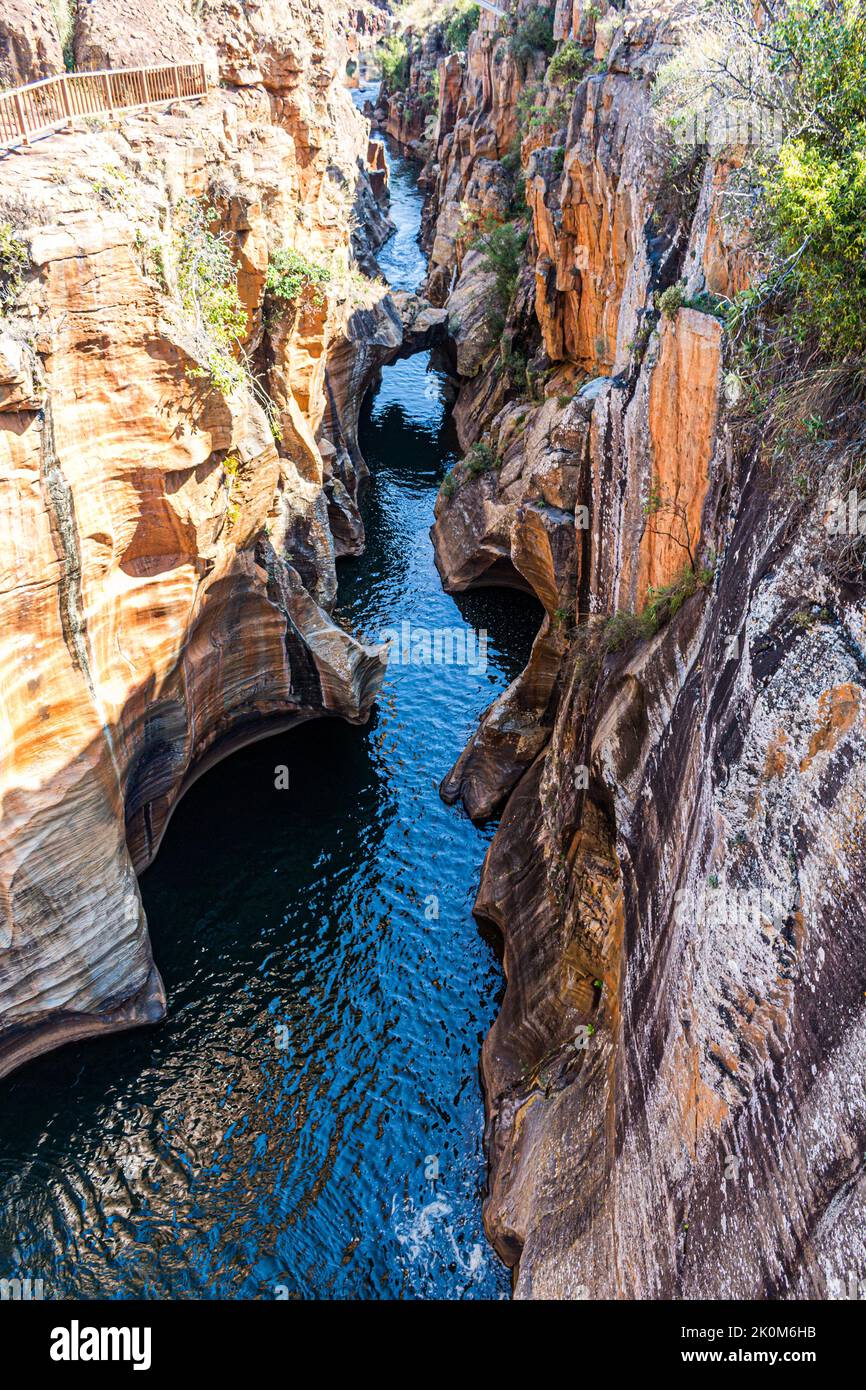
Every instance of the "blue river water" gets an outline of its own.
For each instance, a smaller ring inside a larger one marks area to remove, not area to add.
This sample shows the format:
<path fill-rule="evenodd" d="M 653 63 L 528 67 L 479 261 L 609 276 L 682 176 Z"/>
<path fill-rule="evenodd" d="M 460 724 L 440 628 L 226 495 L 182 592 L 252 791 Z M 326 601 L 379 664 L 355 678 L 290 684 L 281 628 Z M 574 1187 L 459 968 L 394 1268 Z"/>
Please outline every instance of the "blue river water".
<path fill-rule="evenodd" d="M 456 451 L 446 376 L 421 355 L 389 367 L 363 411 L 361 443 L 373 477 L 363 503 L 367 553 L 340 563 L 339 618 L 370 640 L 404 624 L 488 632 L 487 666 L 392 664 L 375 714 L 365 729 L 320 720 L 235 754 L 196 783 L 177 810 L 156 861 L 141 881 L 155 957 L 167 986 L 169 1015 L 159 1027 L 74 1046 L 38 1060 L 0 1085 L 0 1274 L 43 1278 L 47 1298 L 499 1298 L 508 1296 L 510 1277 L 484 1239 L 480 1214 L 485 1179 L 478 1055 L 504 986 L 495 950 L 471 919 L 472 900 L 492 828 L 477 828 L 438 798 L 437 784 L 463 746 L 481 712 L 524 664 L 540 617 L 532 600 L 491 589 L 456 601 L 441 590 L 428 533 L 437 488 Z M 395 287 L 417 287 L 425 266 L 418 242 L 421 202 L 412 165 L 392 156 L 394 236 L 379 261 Z M 274 768 L 289 767 L 289 790 L 275 789 Z"/>

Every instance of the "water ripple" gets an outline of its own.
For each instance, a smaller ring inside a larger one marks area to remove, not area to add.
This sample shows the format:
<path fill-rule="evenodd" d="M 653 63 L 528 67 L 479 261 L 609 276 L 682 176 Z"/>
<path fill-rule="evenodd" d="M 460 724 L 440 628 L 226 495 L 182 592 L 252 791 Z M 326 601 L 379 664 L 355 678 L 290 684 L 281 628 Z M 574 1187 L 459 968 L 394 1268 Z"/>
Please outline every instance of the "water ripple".
<path fill-rule="evenodd" d="M 436 489 L 456 450 L 446 379 L 426 354 L 388 368 L 362 419 L 362 446 L 374 476 L 365 504 L 367 554 L 341 564 L 339 615 L 352 630 L 374 637 L 401 622 L 466 629 L 461 608 L 489 632 L 488 668 L 392 666 L 374 718 L 363 730 L 324 720 L 243 751 L 199 780 L 178 809 L 156 863 L 141 883 L 156 957 L 169 993 L 169 1017 L 158 1029 L 82 1044 L 38 1061 L 0 1085 L 0 1276 L 17 1268 L 45 1278 L 49 1297 L 317 1297 L 497 1298 L 508 1295 L 509 1277 L 484 1240 L 480 1212 L 484 1178 L 477 1057 L 503 985 L 498 962 L 471 919 L 472 898 L 489 837 L 440 801 L 436 789 L 483 709 L 524 663 L 539 618 L 535 605 L 518 595 L 485 591 L 458 605 L 440 589 L 428 534 Z M 394 284 L 416 285 L 424 267 L 417 239 L 421 204 L 410 165 L 393 161 L 396 236 L 380 259 Z M 290 768 L 290 791 L 274 789 L 274 767 Z"/>

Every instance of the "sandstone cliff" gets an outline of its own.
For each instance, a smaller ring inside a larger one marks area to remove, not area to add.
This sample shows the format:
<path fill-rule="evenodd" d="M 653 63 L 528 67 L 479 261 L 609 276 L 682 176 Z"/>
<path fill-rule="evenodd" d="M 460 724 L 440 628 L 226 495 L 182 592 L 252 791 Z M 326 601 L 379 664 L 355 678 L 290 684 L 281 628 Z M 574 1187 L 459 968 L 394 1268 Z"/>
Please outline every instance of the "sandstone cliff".
<path fill-rule="evenodd" d="M 165 1006 L 135 879 L 155 853 L 173 807 L 192 778 L 241 743 L 319 715 L 365 720 L 381 678 L 384 656 L 353 641 L 327 614 L 336 590 L 334 557 L 363 544 L 355 498 L 359 470 L 350 448 L 366 376 L 352 361 L 359 315 L 393 349 L 402 342 L 401 320 L 380 283 L 361 272 L 388 226 L 367 180 L 368 132 L 344 88 L 345 51 L 332 8 L 321 3 L 186 5 L 180 0 L 124 7 L 92 0 L 71 36 L 79 63 L 89 66 L 204 55 L 221 82 L 204 101 L 64 133 L 0 161 L 0 221 L 5 229 L 0 337 L 0 602 L 3 611 L 0 866 L 0 1073 L 57 1043 L 157 1018 Z M 204 285 L 224 247 L 230 252 L 242 307 L 240 346 L 220 358 L 202 305 L 181 278 L 200 255 Z M 24 23 L 14 4 L 2 5 L 2 21 L 17 80 L 58 67 L 61 44 L 41 8 Z M 320 278 L 283 311 L 263 293 L 270 258 L 294 247 Z"/>
<path fill-rule="evenodd" d="M 559 0 L 548 48 L 517 55 L 511 36 L 534 7 L 520 1 L 504 24 L 485 11 L 454 90 L 452 58 L 440 60 L 440 128 L 429 166 L 430 297 L 446 304 L 462 387 L 456 415 L 467 457 L 442 488 L 433 535 L 441 574 L 450 590 L 502 582 L 533 589 L 546 611 L 528 669 L 493 706 L 442 789 L 479 818 L 505 805 L 484 869 L 475 913 L 502 930 L 508 983 L 503 1008 L 483 1048 L 490 1183 L 485 1222 L 497 1250 L 515 1269 L 516 1296 L 590 1298 L 822 1298 L 853 1269 L 864 1218 L 863 803 L 866 794 L 862 582 L 833 574 L 819 543 L 827 489 L 808 503 L 761 451 L 761 419 L 747 408 L 714 295 L 733 296 L 756 276 L 757 254 L 724 212 L 723 195 L 735 163 L 698 157 L 673 181 L 650 109 L 652 77 L 678 44 L 676 19 L 661 7 L 612 9 Z M 510 270 L 508 291 L 495 314 L 497 287 Z"/>

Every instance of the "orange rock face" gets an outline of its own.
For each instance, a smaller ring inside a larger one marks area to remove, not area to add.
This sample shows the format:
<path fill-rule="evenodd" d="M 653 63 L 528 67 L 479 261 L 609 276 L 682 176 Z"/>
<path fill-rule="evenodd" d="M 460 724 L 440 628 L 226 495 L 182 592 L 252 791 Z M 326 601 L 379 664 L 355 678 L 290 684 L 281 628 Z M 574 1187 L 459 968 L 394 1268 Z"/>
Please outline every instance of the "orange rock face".
<path fill-rule="evenodd" d="M 293 50 L 319 56 L 319 65 L 281 96 L 276 121 L 262 87 L 216 92 L 201 105 L 126 120 L 121 130 L 58 136 L 0 169 L 0 199 L 19 194 L 22 170 L 33 220 L 17 227 L 29 258 L 24 291 L 0 324 L 0 719 L 0 1074 L 58 1042 L 154 1019 L 165 1007 L 135 878 L 156 853 L 168 818 L 188 782 L 210 763 L 249 740 L 322 714 L 365 720 L 380 679 L 384 658 L 337 627 L 326 612 L 335 590 L 334 547 L 318 432 L 324 412 L 327 356 L 343 339 L 353 307 L 336 274 L 320 304 L 308 302 L 271 329 L 262 318 L 262 288 L 270 252 L 298 241 L 312 256 L 349 255 L 346 206 L 365 164 L 367 132 L 333 75 L 315 21 L 297 29 Z M 187 196 L 208 198 L 234 256 L 248 320 L 247 349 L 255 358 L 268 338 L 269 387 L 283 428 L 276 440 L 259 398 L 244 384 L 232 389 L 209 379 L 204 340 L 177 296 L 172 267 L 178 212 Z M 330 175 L 342 160 L 347 171 L 341 192 Z M 280 36 L 269 35 L 276 65 Z"/>
<path fill-rule="evenodd" d="M 696 559 L 701 530 L 702 512 L 709 484 L 709 469 L 715 448 L 723 327 L 717 318 L 682 308 L 674 321 L 662 320 L 660 354 L 651 378 L 649 397 L 649 427 L 655 483 L 659 490 L 659 510 L 648 518 L 641 545 L 637 599 L 642 603 L 650 586 L 663 587 Z"/>
<path fill-rule="evenodd" d="M 0 10 L 0 84 L 3 88 L 19 86 L 64 70 L 64 56 L 51 0 L 3 0 Z"/>
<path fill-rule="evenodd" d="M 862 599 L 822 561 L 821 518 L 828 515 L 827 453 L 813 460 L 824 492 L 806 508 L 783 468 L 765 468 L 744 425 L 737 371 L 722 391 L 723 320 L 692 306 L 735 294 L 761 272 L 747 222 L 731 214 L 737 159 L 697 161 L 687 197 L 672 194 L 652 127 L 648 83 L 677 38 L 666 7 L 619 9 L 597 19 L 579 0 L 559 0 L 555 33 L 589 43 L 607 66 L 563 90 L 541 80 L 521 151 L 532 223 L 508 310 L 484 338 L 484 257 L 455 254 L 454 209 L 497 188 L 497 162 L 478 153 L 495 128 L 485 108 L 441 142 L 432 244 L 440 249 L 436 285 L 453 288 L 447 307 L 465 379 L 455 413 L 463 448 L 482 440 L 491 468 L 456 468 L 437 505 L 433 539 L 445 584 L 457 591 L 489 583 L 529 584 L 546 610 L 527 669 L 489 709 L 441 790 L 479 818 L 503 809 L 484 867 L 475 912 L 502 932 L 507 989 L 482 1054 L 490 1173 L 485 1225 L 501 1257 L 514 1267 L 516 1298 L 618 1299 L 825 1298 L 843 1282 L 864 1224 L 856 1156 L 863 1154 L 864 970 L 866 755 Z M 664 603 L 646 600 L 693 563 L 696 573 Z M 684 306 L 668 319 L 660 298 L 676 285 Z M 499 41 L 488 23 L 474 42 L 491 50 Z"/>

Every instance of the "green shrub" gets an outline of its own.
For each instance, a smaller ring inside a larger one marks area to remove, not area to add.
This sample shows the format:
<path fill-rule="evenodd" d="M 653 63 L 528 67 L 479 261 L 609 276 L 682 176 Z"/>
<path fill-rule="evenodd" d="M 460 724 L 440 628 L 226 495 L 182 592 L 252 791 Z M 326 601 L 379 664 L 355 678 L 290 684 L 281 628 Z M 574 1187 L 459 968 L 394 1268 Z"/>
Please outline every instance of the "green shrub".
<path fill-rule="evenodd" d="M 792 279 L 797 292 L 793 316 L 802 337 L 815 330 L 823 347 L 838 355 L 866 350 L 866 165 L 866 24 L 861 3 L 849 0 L 827 7 L 814 0 L 795 0 L 785 17 L 772 26 L 772 42 L 785 50 L 797 73 L 797 100 L 806 113 L 805 128 L 782 146 L 776 164 L 766 172 L 764 186 L 772 224 L 780 249 L 792 267 Z"/>
<path fill-rule="evenodd" d="M 318 306 L 324 303 L 324 286 L 332 280 L 331 271 L 325 266 L 311 260 L 293 248 L 285 248 L 270 255 L 264 288 L 278 308 L 284 310 L 287 305 L 294 305 L 299 299 L 308 298 Z"/>
<path fill-rule="evenodd" d="M 687 566 L 671 584 L 657 588 L 649 586 L 647 603 L 639 615 L 620 610 L 609 619 L 602 634 L 602 648 L 608 652 L 616 651 L 635 639 L 647 639 L 653 636 L 669 621 L 675 616 L 685 601 L 701 588 L 707 588 L 712 580 L 712 571 L 707 568 L 696 569 Z"/>
<path fill-rule="evenodd" d="M 75 67 L 74 45 L 76 21 L 76 15 L 78 0 L 50 0 L 53 15 L 64 58 L 64 65 L 67 71 L 73 71 Z"/>
<path fill-rule="evenodd" d="M 757 307 L 773 302 L 784 311 L 785 327 L 800 341 L 818 345 L 833 358 L 866 351 L 866 65 L 866 14 L 862 0 L 788 0 L 785 6 L 773 6 L 756 11 L 717 4 L 700 12 L 679 54 L 657 73 L 653 98 L 671 130 L 719 130 L 731 145 L 740 143 L 744 126 L 755 132 L 748 143 L 756 146 L 746 166 L 761 203 L 756 231 L 771 265 Z M 729 325 L 740 337 L 753 308 L 743 298 L 734 308 Z"/>
<path fill-rule="evenodd" d="M 164 246 L 159 240 L 146 238 L 139 228 L 135 235 L 135 246 L 139 254 L 142 273 L 146 276 L 155 280 L 163 293 L 169 293 L 170 287 L 166 263 Z"/>
<path fill-rule="evenodd" d="M 457 481 L 453 471 L 449 471 L 443 480 L 440 487 L 440 491 L 447 501 L 451 499 L 456 491 L 457 485 Z"/>
<path fill-rule="evenodd" d="M 480 19 L 480 6 L 476 3 L 468 3 L 464 0 L 454 10 L 449 17 L 445 30 L 445 42 L 450 52 L 466 52 L 470 36 L 477 30 Z"/>
<path fill-rule="evenodd" d="M 823 347 L 838 355 L 866 350 L 866 154 L 866 20 L 860 0 L 842 0 L 829 6 L 816 0 L 794 0 L 784 17 L 771 26 L 770 40 L 780 52 L 779 63 L 789 65 L 796 74 L 796 101 L 801 113 L 800 129 L 784 142 L 776 162 L 764 172 L 764 187 L 772 227 L 795 289 L 794 320 L 802 338 L 815 331 Z"/>
<path fill-rule="evenodd" d="M 223 238 L 208 229 L 214 215 L 213 209 L 188 197 L 179 206 L 175 221 L 174 252 L 178 290 L 182 305 L 200 337 L 207 366 L 206 371 L 194 370 L 191 375 L 209 375 L 214 385 L 225 394 L 231 393 L 244 379 L 244 370 L 234 356 L 234 348 L 246 331 L 247 316 L 238 291 L 236 268 L 230 249 Z"/>
<path fill-rule="evenodd" d="M 536 54 L 540 53 L 550 56 L 555 49 L 554 26 L 554 8 L 550 7 L 531 11 L 527 17 L 519 22 L 511 36 L 509 46 L 511 55 L 521 72 L 525 74 Z"/>
<path fill-rule="evenodd" d="M 430 75 L 429 81 L 421 94 L 421 104 L 427 113 L 432 114 L 438 110 L 441 80 L 438 68 L 435 68 Z"/>
<path fill-rule="evenodd" d="M 866 145 L 862 130 L 858 146 L 834 156 L 819 144 L 803 139 L 789 141 L 781 148 L 778 165 L 767 176 L 765 187 L 773 225 L 781 252 L 792 264 L 791 280 L 796 292 L 792 316 L 802 338 L 815 329 L 823 347 L 840 355 L 866 350 Z"/>
<path fill-rule="evenodd" d="M 590 67 L 591 59 L 585 50 L 574 40 L 568 40 L 556 53 L 552 59 L 547 72 L 548 81 L 555 83 L 574 84 L 584 76 Z"/>
<path fill-rule="evenodd" d="M 684 286 L 680 281 L 664 290 L 659 296 L 658 305 L 662 314 L 669 319 L 674 319 L 680 308 L 686 304 L 686 298 Z"/>
<path fill-rule="evenodd" d="M 537 85 L 532 85 L 524 88 L 518 97 L 516 104 L 517 143 L 516 147 L 519 155 L 521 137 L 521 131 L 528 121 L 530 113 L 535 106 L 541 93 L 541 88 Z"/>
<path fill-rule="evenodd" d="M 504 170 L 509 176 L 513 178 L 521 172 L 521 162 L 520 137 L 518 132 L 517 140 L 501 159 L 500 162 Z"/>
<path fill-rule="evenodd" d="M 488 222 L 486 231 L 474 244 L 480 249 L 485 266 L 494 276 L 494 302 L 490 305 L 492 314 L 505 315 L 513 298 L 523 260 L 523 255 L 528 233 L 514 222 L 494 223 Z"/>
<path fill-rule="evenodd" d="M 715 316 L 726 323 L 731 306 L 731 301 L 720 295 L 704 290 L 693 296 L 688 300 L 686 306 L 699 312 Z"/>
<path fill-rule="evenodd" d="M 525 353 L 513 347 L 506 348 L 504 342 L 500 349 L 500 355 L 494 370 L 498 377 L 506 377 L 516 388 L 522 397 L 527 397 L 532 393 L 529 378 L 529 364 Z"/>
<path fill-rule="evenodd" d="M 23 286 L 23 276 L 29 262 L 27 250 L 24 243 L 17 237 L 11 223 L 0 223 L 0 312 L 15 301 Z"/>
<path fill-rule="evenodd" d="M 385 37 L 379 45 L 378 54 L 383 81 L 389 93 L 404 91 L 408 85 L 410 67 L 409 51 L 405 41 L 402 37 L 393 34 Z"/>
<path fill-rule="evenodd" d="M 478 441 L 471 448 L 464 462 L 467 476 L 474 479 L 500 466 L 499 460 L 490 445 L 482 441 Z"/>

